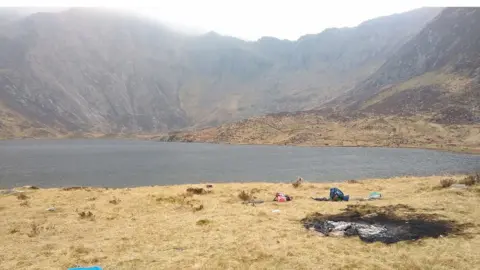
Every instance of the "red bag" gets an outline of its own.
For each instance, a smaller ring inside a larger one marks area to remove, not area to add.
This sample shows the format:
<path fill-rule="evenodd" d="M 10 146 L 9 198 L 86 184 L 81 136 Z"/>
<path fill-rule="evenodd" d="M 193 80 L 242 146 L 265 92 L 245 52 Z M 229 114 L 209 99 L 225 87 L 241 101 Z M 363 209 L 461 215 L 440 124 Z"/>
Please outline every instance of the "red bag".
<path fill-rule="evenodd" d="M 276 193 L 274 200 L 274 201 L 281 202 L 286 202 L 291 200 L 291 196 L 290 198 L 289 196 L 282 193 Z"/>

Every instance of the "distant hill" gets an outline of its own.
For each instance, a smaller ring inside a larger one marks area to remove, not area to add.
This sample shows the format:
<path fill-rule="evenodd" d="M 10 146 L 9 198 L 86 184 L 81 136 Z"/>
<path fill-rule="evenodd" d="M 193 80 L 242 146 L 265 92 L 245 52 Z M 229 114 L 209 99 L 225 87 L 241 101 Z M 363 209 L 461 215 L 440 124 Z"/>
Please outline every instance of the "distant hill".
<path fill-rule="evenodd" d="M 294 42 L 267 37 L 251 42 L 212 33 L 196 36 L 190 36 L 175 32 L 157 23 L 131 15 L 113 13 L 102 10 L 81 8 L 58 12 L 40 12 L 13 17 L 0 12 L 0 111 L 5 115 L 13 113 L 26 128 L 54 130 L 59 133 L 80 132 L 121 133 L 158 132 L 185 128 L 210 126 L 266 113 L 312 109 L 354 88 L 367 78 L 371 78 L 390 65 L 387 60 L 403 51 L 409 40 L 440 12 L 441 8 L 425 8 L 367 21 L 354 28 L 329 29 L 315 35 L 307 35 Z M 2 118 L 3 134 L 17 134 L 15 120 Z"/>

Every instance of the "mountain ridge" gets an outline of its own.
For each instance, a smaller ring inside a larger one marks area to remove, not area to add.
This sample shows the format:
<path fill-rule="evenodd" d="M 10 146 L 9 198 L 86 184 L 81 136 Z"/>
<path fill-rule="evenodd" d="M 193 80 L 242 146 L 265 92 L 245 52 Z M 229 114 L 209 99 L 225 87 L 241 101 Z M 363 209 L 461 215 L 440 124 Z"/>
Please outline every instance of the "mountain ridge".
<path fill-rule="evenodd" d="M 479 122 L 480 112 L 475 108 L 480 108 L 480 56 L 480 32 L 477 26 L 480 22 L 480 8 L 446 8 L 419 33 L 405 44 L 370 77 L 344 96 L 334 102 L 349 112 L 361 111 L 379 114 L 434 114 L 446 108 L 453 112 L 462 110 L 465 112 L 447 121 L 451 123 L 460 122 L 465 123 L 468 117 L 470 122 Z"/>
<path fill-rule="evenodd" d="M 158 139 L 166 141 L 295 145 L 324 146 L 371 146 L 394 147 L 415 147 L 480 152 L 480 27 L 480 8 L 445 8 L 436 18 L 431 21 L 418 33 L 399 47 L 377 70 L 350 90 L 316 109 L 291 113 L 270 114 L 193 132 L 173 133 Z"/>
<path fill-rule="evenodd" d="M 87 9 L 74 9 L 58 13 L 37 13 L 0 26 L 0 60 L 0 98 L 7 107 L 31 121 L 63 132 L 138 133 L 152 133 L 186 128 L 211 126 L 256 115 L 279 112 L 311 109 L 345 92 L 374 72 L 392 52 L 438 13 L 440 9 L 431 8 L 413 11 L 393 16 L 391 24 L 398 28 L 396 34 L 382 26 L 389 17 L 382 18 L 380 24 L 373 20 L 356 28 L 329 30 L 295 42 L 264 38 L 255 43 L 214 34 L 195 36 L 182 35 L 149 20 Z"/>

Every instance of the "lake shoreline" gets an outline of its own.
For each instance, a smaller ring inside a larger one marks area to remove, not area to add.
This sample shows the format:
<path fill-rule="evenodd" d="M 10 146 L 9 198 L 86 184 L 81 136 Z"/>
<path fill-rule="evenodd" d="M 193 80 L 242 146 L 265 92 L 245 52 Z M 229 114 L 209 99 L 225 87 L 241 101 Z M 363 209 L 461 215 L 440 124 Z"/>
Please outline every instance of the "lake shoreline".
<path fill-rule="evenodd" d="M 458 149 L 460 148 L 431 147 L 411 146 L 407 145 L 403 145 L 398 147 L 394 146 L 378 145 L 348 145 L 334 144 L 326 145 L 304 144 L 289 144 L 263 143 L 248 143 L 234 142 L 236 143 L 228 142 L 222 142 L 200 141 L 169 141 L 147 140 L 150 141 L 168 143 L 184 143 L 188 144 L 193 143 L 204 144 L 227 145 L 237 145 L 260 146 L 274 146 L 297 147 L 326 148 L 374 148 L 397 149 L 413 149 L 426 150 L 446 152 L 455 153 L 462 153 L 467 154 L 480 155 L 480 148 L 466 148 Z"/>
<path fill-rule="evenodd" d="M 406 149 L 417 149 L 441 151 L 456 153 L 463 153 L 467 154 L 480 155 L 480 145 L 474 148 L 473 147 L 459 146 L 444 147 L 436 145 L 429 145 L 425 146 L 405 144 L 404 145 L 396 146 L 381 144 L 377 144 L 373 141 L 369 141 L 364 144 L 357 144 L 345 145 L 345 141 L 333 141 L 328 144 L 303 143 L 271 143 L 263 141 L 261 142 L 248 142 L 226 141 L 208 139 L 190 138 L 191 133 L 187 132 L 175 132 L 176 136 L 169 135 L 165 133 L 155 134 L 151 134 L 147 133 L 143 134 L 87 134 L 71 136 L 66 135 L 55 137 L 43 137 L 21 138 L 0 138 L 1 141 L 43 140 L 122 140 L 164 142 L 187 143 L 201 143 L 225 145 L 255 145 L 278 146 L 312 147 L 318 148 L 323 147 L 327 148 L 332 147 L 340 147 L 377 148 Z"/>
<path fill-rule="evenodd" d="M 346 148 L 377 148 L 400 149 L 415 149 L 439 151 L 455 153 L 462 153 L 467 154 L 480 155 L 480 146 L 477 148 L 449 147 L 421 146 L 413 145 L 391 146 L 378 144 L 366 145 L 353 145 L 331 144 L 327 145 L 305 144 L 291 144 L 269 143 L 253 143 L 214 141 L 190 141 L 178 140 L 170 141 L 164 140 L 165 136 L 151 135 L 142 135 L 140 138 L 135 135 L 129 135 L 125 136 L 120 135 L 116 136 L 102 137 L 103 136 L 95 137 L 91 137 L 87 136 L 83 137 L 48 137 L 26 138 L 1 138 L 0 141 L 14 141 L 37 140 L 57 140 L 61 141 L 76 140 L 115 140 L 138 141 L 145 141 L 169 143 L 189 143 L 225 145 L 246 145 L 255 146 L 259 145 L 270 146 L 285 146 L 302 147 L 325 148 L 339 147 Z"/>
<path fill-rule="evenodd" d="M 9 188 L 0 188 L 6 195 L 6 191 L 39 190 L 64 190 L 68 191 L 73 190 L 125 190 L 151 188 L 169 188 L 180 187 L 184 188 L 193 187 L 205 187 L 208 185 L 217 186 L 215 185 L 226 186 L 230 185 L 234 186 L 265 185 L 290 185 L 295 181 L 290 181 L 269 182 L 263 181 L 242 181 L 234 182 L 222 181 L 218 182 L 214 181 L 203 181 L 195 183 L 163 184 L 149 185 L 127 186 L 120 187 L 110 186 L 80 185 L 50 186 L 33 185 L 17 186 Z M 401 175 L 392 177 L 376 178 L 353 179 L 337 180 L 327 180 L 319 182 L 315 181 L 311 181 L 302 178 L 305 183 L 322 185 L 335 184 L 344 184 L 353 183 L 362 184 L 363 182 L 376 181 L 382 181 L 386 180 L 391 181 L 395 181 L 395 179 L 407 179 L 430 178 L 435 178 L 439 179 L 444 178 L 449 178 L 460 179 L 469 174 L 466 173 L 447 173 L 443 174 L 437 174 L 418 176 L 420 175 Z"/>

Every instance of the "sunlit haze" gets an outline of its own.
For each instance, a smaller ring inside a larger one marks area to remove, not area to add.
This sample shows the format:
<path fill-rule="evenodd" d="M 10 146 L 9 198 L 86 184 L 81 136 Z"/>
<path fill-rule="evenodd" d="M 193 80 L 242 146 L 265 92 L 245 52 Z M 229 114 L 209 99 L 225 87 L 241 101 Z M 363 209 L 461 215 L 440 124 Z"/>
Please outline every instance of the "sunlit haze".
<path fill-rule="evenodd" d="M 63 0 L 44 1 L 28 0 L 0 0 L 0 6 L 69 7 L 77 6 L 102 7 L 134 11 L 178 27 L 179 29 L 197 32 L 215 31 L 221 34 L 233 36 L 249 40 L 255 40 L 263 36 L 272 36 L 284 39 L 296 39 L 302 35 L 320 32 L 326 28 L 335 27 L 348 27 L 355 26 L 363 21 L 377 17 L 388 15 L 426 6 L 457 6 L 461 5 L 474 6 L 478 1 L 414 0 L 392 1 L 374 1 L 370 0 L 358 1 L 348 1 L 344 0 L 324 1 L 300 0 L 291 1 L 257 0 L 204 0 L 200 1 L 190 0 L 153 1 L 139 0 L 135 1 L 109 0 Z"/>

